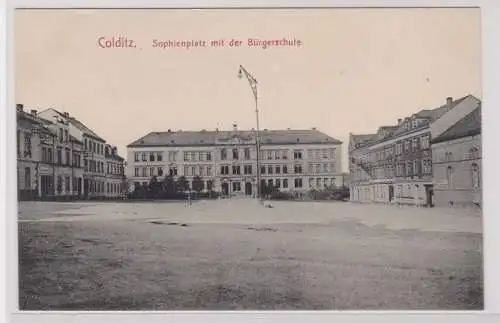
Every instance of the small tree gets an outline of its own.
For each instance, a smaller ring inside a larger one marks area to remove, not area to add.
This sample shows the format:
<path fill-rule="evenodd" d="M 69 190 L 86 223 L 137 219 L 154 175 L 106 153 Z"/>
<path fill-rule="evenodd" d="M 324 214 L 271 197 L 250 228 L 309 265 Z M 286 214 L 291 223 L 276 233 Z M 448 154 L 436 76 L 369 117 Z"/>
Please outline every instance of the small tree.
<path fill-rule="evenodd" d="M 162 184 L 163 188 L 163 191 L 166 196 L 170 196 L 174 194 L 175 192 L 175 181 L 172 175 L 170 173 L 167 177 L 166 175 L 165 177 Z"/>
<path fill-rule="evenodd" d="M 192 188 L 195 192 L 199 194 L 204 188 L 204 182 L 201 177 L 197 175 L 197 176 L 194 177 L 192 183 Z"/>
<path fill-rule="evenodd" d="M 155 198 L 159 196 L 161 191 L 161 183 L 159 183 L 156 176 L 153 176 L 150 181 L 149 183 L 149 187 L 150 197 Z"/>
<path fill-rule="evenodd" d="M 176 191 L 179 192 L 183 192 L 189 189 L 189 184 L 185 176 L 180 176 L 175 183 Z"/>

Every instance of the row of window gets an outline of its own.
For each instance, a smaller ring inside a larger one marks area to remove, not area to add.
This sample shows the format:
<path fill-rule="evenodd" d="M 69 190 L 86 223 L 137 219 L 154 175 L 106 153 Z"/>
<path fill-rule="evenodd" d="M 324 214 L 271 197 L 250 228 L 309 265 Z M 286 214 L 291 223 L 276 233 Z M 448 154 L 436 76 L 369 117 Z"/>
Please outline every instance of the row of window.
<path fill-rule="evenodd" d="M 58 165 L 64 165 L 71 166 L 79 168 L 81 167 L 81 154 L 78 152 L 74 152 L 71 155 L 71 150 L 68 148 L 64 149 L 64 155 L 63 150 L 60 146 L 56 150 L 55 161 L 54 158 L 53 149 L 49 147 L 42 147 L 41 161 L 46 163 L 50 163 L 54 162 Z"/>
<path fill-rule="evenodd" d="M 377 150 L 363 155 L 360 159 L 372 162 L 376 162 L 391 159 L 395 153 L 396 157 L 405 153 L 415 152 L 424 149 L 430 148 L 430 137 L 427 133 L 426 135 L 419 136 L 404 140 L 398 142 L 392 146 Z"/>
<path fill-rule="evenodd" d="M 101 173 L 105 173 L 104 162 L 100 161 L 90 160 L 86 160 L 85 158 L 84 163 L 84 169 L 85 171 Z M 124 167 L 116 164 L 108 163 L 107 164 L 107 170 L 106 174 L 120 175 L 124 175 Z"/>
<path fill-rule="evenodd" d="M 430 146 L 430 137 L 427 133 L 426 135 L 415 137 L 405 140 L 396 143 L 395 150 L 396 155 L 400 155 L 404 153 L 415 152 L 422 149 L 428 149 Z"/>
<path fill-rule="evenodd" d="M 432 175 L 432 163 L 430 159 L 424 159 L 422 160 L 417 160 L 404 162 L 396 164 L 394 169 L 394 165 L 387 165 L 365 170 L 357 168 L 352 172 L 354 176 L 353 180 L 385 179 L 397 177 L 403 177 L 422 176 Z"/>
<path fill-rule="evenodd" d="M 316 149 L 308 150 L 308 158 L 310 159 L 317 160 L 321 159 L 325 160 L 329 159 L 331 160 L 335 160 L 335 152 L 336 152 L 335 148 L 332 148 L 328 149 Z"/>
<path fill-rule="evenodd" d="M 104 155 L 105 144 L 89 139 L 85 138 L 84 141 L 84 147 L 85 151 L 91 152 L 97 154 Z"/>
<path fill-rule="evenodd" d="M 462 157 L 465 159 L 479 159 L 481 156 L 477 147 L 472 147 L 466 152 L 465 156 Z M 453 156 L 452 152 L 445 152 L 445 154 L 441 156 L 437 156 L 437 161 L 441 161 L 450 162 L 455 160 L 454 156 Z"/>
<path fill-rule="evenodd" d="M 219 174 L 222 175 L 242 175 L 240 174 L 249 175 L 254 174 L 254 170 L 252 165 L 243 165 L 243 168 L 239 165 L 221 165 L 219 169 Z M 212 166 L 198 165 L 185 165 L 183 175 L 188 176 L 213 176 Z M 160 166 L 158 167 L 149 167 L 149 173 L 148 171 L 148 167 L 135 167 L 134 172 L 135 177 L 160 176 L 165 176 L 164 167 Z M 260 173 L 264 175 L 267 174 L 289 174 L 288 165 L 262 165 L 260 168 Z M 335 164 L 315 164 L 317 165 L 309 164 L 309 174 L 320 173 L 335 172 Z M 298 174 L 303 174 L 303 169 L 302 165 L 293 165 L 293 173 Z M 177 166 L 169 166 L 170 171 L 169 174 L 173 176 L 177 176 Z"/>
<path fill-rule="evenodd" d="M 396 164 L 396 177 L 407 177 L 425 175 L 432 175 L 432 164 L 430 159 L 425 159 L 423 160 L 419 160 L 409 161 L 401 163 Z"/>
<path fill-rule="evenodd" d="M 479 169 L 478 165 L 474 163 L 474 164 L 471 165 L 471 169 L 472 179 L 471 177 L 472 182 L 472 186 L 475 190 L 476 189 L 480 188 L 480 176 Z M 449 165 L 446 169 L 446 179 L 448 187 L 450 188 L 454 187 L 453 177 L 454 171 L 453 167 Z"/>
<path fill-rule="evenodd" d="M 250 148 L 244 148 L 243 150 L 236 148 L 231 149 L 231 156 L 228 156 L 228 150 L 224 148 L 220 150 L 220 160 L 251 160 L 251 152 Z M 212 153 L 209 151 L 183 151 L 183 160 L 188 162 L 197 161 L 212 161 Z M 159 162 L 163 161 L 163 152 L 136 152 L 134 155 L 134 162 Z M 264 150 L 260 152 L 260 159 L 275 160 L 288 160 L 288 150 Z M 321 150 L 311 150 L 311 156 L 316 156 L 317 158 L 330 159 L 335 159 L 335 149 L 325 149 Z M 293 155 L 293 160 L 303 160 L 303 150 L 294 150 Z M 173 162 L 177 161 L 177 151 L 173 152 L 168 152 L 168 161 Z"/>

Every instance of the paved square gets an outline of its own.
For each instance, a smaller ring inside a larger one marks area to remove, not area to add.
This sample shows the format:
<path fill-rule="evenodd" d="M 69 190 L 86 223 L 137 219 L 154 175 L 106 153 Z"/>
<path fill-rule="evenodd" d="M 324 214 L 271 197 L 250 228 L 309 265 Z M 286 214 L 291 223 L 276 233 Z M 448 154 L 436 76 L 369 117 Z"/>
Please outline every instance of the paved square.
<path fill-rule="evenodd" d="M 474 210 L 428 209 L 333 202 L 273 202 L 273 208 L 264 208 L 254 200 L 236 200 L 199 201 L 190 206 L 184 202 L 132 203 L 19 203 L 20 307 L 27 310 L 256 310 L 274 309 L 427 310 L 483 309 L 482 220 L 479 212 Z"/>

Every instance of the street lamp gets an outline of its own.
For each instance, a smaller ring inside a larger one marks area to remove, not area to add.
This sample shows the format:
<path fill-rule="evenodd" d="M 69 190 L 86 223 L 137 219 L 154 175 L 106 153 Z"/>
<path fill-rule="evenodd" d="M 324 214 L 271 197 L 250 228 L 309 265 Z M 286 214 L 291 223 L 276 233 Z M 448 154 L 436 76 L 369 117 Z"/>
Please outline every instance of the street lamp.
<path fill-rule="evenodd" d="M 259 122 L 258 99 L 257 84 L 257 80 L 240 64 L 238 76 L 241 80 L 244 74 L 248 81 L 253 93 L 255 101 L 256 125 L 256 151 L 257 155 L 256 159 L 257 175 L 257 192 L 260 202 L 262 202 L 260 183 L 260 169 L 259 165 L 260 151 L 260 137 Z"/>

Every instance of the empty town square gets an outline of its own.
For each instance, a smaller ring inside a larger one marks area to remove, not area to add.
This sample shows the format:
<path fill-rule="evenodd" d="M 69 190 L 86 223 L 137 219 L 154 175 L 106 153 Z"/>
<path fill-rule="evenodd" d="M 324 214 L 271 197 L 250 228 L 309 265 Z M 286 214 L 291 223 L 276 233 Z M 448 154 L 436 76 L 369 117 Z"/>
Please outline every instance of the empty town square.
<path fill-rule="evenodd" d="M 19 203 L 20 310 L 263 310 L 267 309 L 334 310 L 378 309 L 419 310 L 479 310 L 483 308 L 481 216 L 477 209 L 399 207 L 382 204 L 363 204 L 333 201 L 316 202 L 284 201 L 265 201 L 263 206 L 256 199 L 236 198 L 193 201 L 191 205 L 185 201 L 145 202 L 23 202 Z"/>

